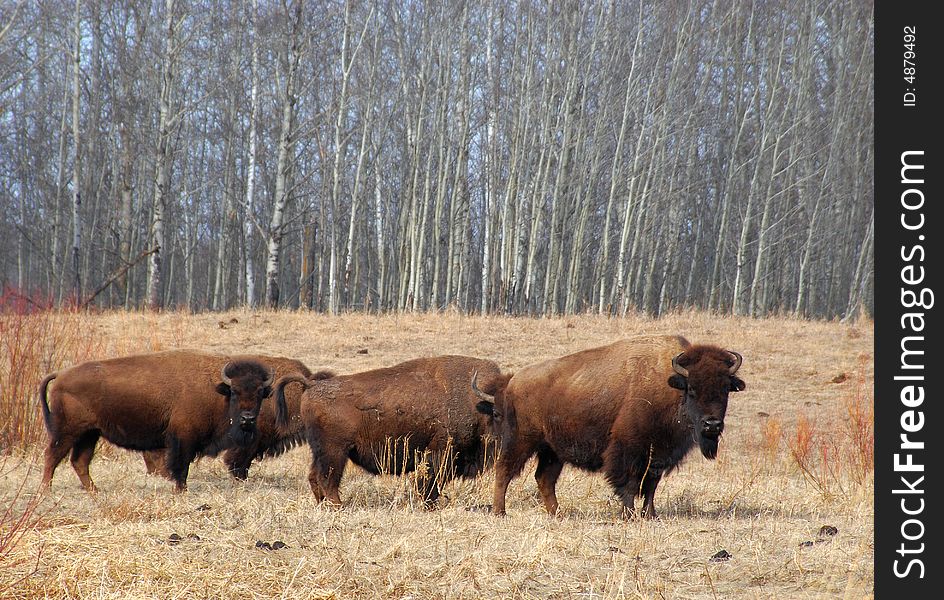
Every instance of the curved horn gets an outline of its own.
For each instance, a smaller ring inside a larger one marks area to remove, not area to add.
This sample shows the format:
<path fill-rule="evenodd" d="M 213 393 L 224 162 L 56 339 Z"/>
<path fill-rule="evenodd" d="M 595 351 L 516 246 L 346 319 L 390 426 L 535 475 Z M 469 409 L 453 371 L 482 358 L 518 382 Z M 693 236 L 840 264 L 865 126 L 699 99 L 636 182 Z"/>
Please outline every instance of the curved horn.
<path fill-rule="evenodd" d="M 475 370 L 472 375 L 471 384 L 472 389 L 477 396 L 481 399 L 488 402 L 493 403 L 495 399 L 494 396 L 488 394 L 480 390 L 477 386 L 477 370 Z"/>
<path fill-rule="evenodd" d="M 678 364 L 678 359 L 685 353 L 680 353 L 672 359 L 672 366 L 674 371 L 680 375 L 684 377 L 689 377 L 689 373 L 687 369 Z"/>
<path fill-rule="evenodd" d="M 232 383 L 230 377 L 227 376 L 226 372 L 231 363 L 227 362 L 223 367 L 221 371 L 221 376 L 223 383 L 227 385 L 227 386 L 231 386 Z"/>
<path fill-rule="evenodd" d="M 734 364 L 729 369 L 729 374 L 734 375 L 741 366 L 743 360 L 742 356 L 738 353 L 733 351 L 727 351 L 734 356 L 735 360 Z"/>
<path fill-rule="evenodd" d="M 274 370 L 270 368 L 269 370 L 268 368 L 268 378 L 263 382 L 262 387 L 271 387 L 273 383 L 274 379 Z"/>

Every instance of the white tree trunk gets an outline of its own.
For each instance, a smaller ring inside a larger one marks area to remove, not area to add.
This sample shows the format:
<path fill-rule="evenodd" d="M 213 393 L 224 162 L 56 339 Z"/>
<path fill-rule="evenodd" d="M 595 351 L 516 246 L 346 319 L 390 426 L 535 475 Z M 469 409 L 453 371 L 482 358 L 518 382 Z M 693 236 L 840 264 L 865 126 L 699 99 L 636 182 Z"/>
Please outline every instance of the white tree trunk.
<path fill-rule="evenodd" d="M 163 298 L 161 292 L 161 271 L 165 244 L 164 233 L 164 215 L 168 196 L 171 164 L 170 145 L 171 129 L 173 117 L 171 113 L 174 97 L 175 64 L 177 51 L 176 44 L 176 23 L 174 15 L 175 0 L 165 0 L 165 44 L 162 69 L 158 134 L 155 162 L 157 171 L 155 178 L 151 232 L 153 252 L 150 262 L 147 295 L 147 306 L 152 310 L 163 309 Z"/>
<path fill-rule="evenodd" d="M 252 254 L 254 221 L 253 210 L 253 204 L 255 181 L 256 160 L 258 93 L 258 50 L 256 38 L 256 28 L 255 24 L 257 7 L 257 0 L 252 0 L 250 18 L 251 52 L 251 71 L 250 124 L 248 145 L 246 193 L 245 198 L 245 216 L 243 224 L 245 263 L 245 304 L 249 307 L 255 307 L 255 280 L 254 263 Z"/>
<path fill-rule="evenodd" d="M 72 264 L 74 272 L 73 289 L 74 300 L 77 304 L 81 302 L 80 254 L 81 240 L 81 194 L 80 185 L 82 181 L 81 174 L 79 111 L 81 98 L 80 93 L 80 50 L 82 42 L 80 13 L 81 9 L 81 0 L 76 0 L 74 20 L 73 84 L 72 124 L 73 142 L 73 170 L 72 181 L 73 191 L 72 214 L 73 224 L 72 247 Z"/>
<path fill-rule="evenodd" d="M 280 297 L 279 279 L 280 275 L 280 263 L 285 212 L 289 198 L 289 176 L 292 170 L 292 156 L 294 117 L 294 106 L 297 100 L 296 83 L 296 76 L 301 53 L 299 34 L 301 23 L 302 2 L 296 3 L 295 18 L 289 17 L 291 21 L 291 34 L 287 41 L 285 85 L 282 101 L 282 109 L 276 169 L 275 196 L 272 216 L 269 226 L 269 235 L 267 243 L 266 278 L 266 305 L 270 308 L 278 308 Z"/>

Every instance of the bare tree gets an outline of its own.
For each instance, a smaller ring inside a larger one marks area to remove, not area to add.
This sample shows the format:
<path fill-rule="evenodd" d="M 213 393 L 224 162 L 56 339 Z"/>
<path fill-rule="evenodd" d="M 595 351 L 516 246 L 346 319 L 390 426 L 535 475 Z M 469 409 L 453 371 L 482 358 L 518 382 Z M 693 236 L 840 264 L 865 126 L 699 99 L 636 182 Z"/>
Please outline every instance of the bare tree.
<path fill-rule="evenodd" d="M 293 166 L 292 150 L 294 145 L 293 132 L 295 116 L 295 106 L 298 101 L 296 88 L 298 68 L 302 52 L 301 43 L 302 14 L 303 4 L 302 0 L 297 0 L 292 7 L 283 2 L 287 30 L 282 61 L 284 84 L 281 94 L 281 111 L 280 132 L 277 146 L 278 152 L 276 168 L 275 195 L 268 235 L 266 269 L 266 305 L 273 308 L 279 306 L 280 292 L 280 275 L 281 257 L 285 211 L 290 198 L 291 186 L 289 179 Z"/>
<path fill-rule="evenodd" d="M 723 1 L 599 3 L 382 4 L 246 0 L 238 13 L 218 15 L 218 4 L 204 0 L 110 3 L 77 0 L 69 3 L 15 3 L 0 6 L 0 183 L 11 199 L 0 213 L 0 283 L 42 288 L 58 300 L 95 288 L 97 306 L 187 305 L 193 310 L 222 309 L 236 302 L 326 310 L 457 310 L 522 314 L 666 312 L 685 306 L 760 316 L 781 310 L 812 318 L 851 318 L 872 309 L 873 10 L 869 3 Z"/>
<path fill-rule="evenodd" d="M 164 13 L 164 49 L 162 59 L 160 85 L 158 132 L 155 155 L 156 174 L 155 172 L 151 224 L 151 234 L 152 244 L 155 250 L 151 256 L 147 292 L 147 307 L 153 310 L 163 309 L 162 270 L 163 259 L 167 250 L 165 243 L 165 213 L 170 195 L 170 174 L 173 158 L 170 146 L 178 118 L 175 114 L 177 63 L 180 50 L 178 43 L 177 16 L 175 12 L 175 0 L 165 0 Z"/>

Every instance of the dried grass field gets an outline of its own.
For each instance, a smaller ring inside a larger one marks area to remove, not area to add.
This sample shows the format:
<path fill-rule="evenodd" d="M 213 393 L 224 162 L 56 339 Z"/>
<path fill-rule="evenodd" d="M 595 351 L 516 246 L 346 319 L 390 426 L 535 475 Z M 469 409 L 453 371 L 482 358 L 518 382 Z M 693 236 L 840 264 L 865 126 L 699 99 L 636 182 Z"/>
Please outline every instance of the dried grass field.
<path fill-rule="evenodd" d="M 873 333 L 870 321 L 846 324 L 777 318 L 759 320 L 683 312 L 657 319 L 586 317 L 547 319 L 468 317 L 453 313 L 383 316 L 238 311 L 220 314 L 147 313 L 59 314 L 6 318 L 0 349 L 4 450 L 0 459 L 0 598 L 868 598 L 874 589 L 872 434 Z M 219 459 L 203 458 L 191 470 L 188 493 L 174 495 L 170 481 L 146 475 L 141 455 L 102 444 L 90 470 L 101 492 L 85 494 L 67 460 L 59 467 L 49 494 L 37 497 L 44 434 L 35 401 L 35 386 L 45 373 L 85 359 L 175 348 L 286 355 L 345 374 L 417 357 L 455 353 L 491 358 L 509 370 L 639 333 L 680 333 L 693 342 L 711 342 L 741 352 L 747 390 L 731 397 L 719 458 L 711 463 L 694 451 L 655 494 L 659 520 L 626 520 L 602 476 L 566 468 L 558 486 L 561 518 L 549 518 L 540 504 L 532 462 L 510 486 L 507 518 L 496 518 L 482 509 L 491 499 L 492 476 L 450 483 L 436 510 L 424 509 L 408 478 L 369 476 L 355 467 L 348 469 L 340 491 L 346 505 L 338 511 L 315 504 L 306 481 L 309 455 L 305 447 L 253 465 L 248 482 L 232 481 Z"/>

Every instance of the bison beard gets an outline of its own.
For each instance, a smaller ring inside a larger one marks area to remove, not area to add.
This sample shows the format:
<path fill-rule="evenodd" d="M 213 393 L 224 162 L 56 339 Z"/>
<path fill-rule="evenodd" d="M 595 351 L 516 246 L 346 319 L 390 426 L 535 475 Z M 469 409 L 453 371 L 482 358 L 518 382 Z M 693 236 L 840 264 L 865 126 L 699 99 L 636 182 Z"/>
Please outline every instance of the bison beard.
<path fill-rule="evenodd" d="M 697 444 L 704 457 L 710 460 L 714 460 L 717 456 L 721 432 L 715 433 L 706 433 L 700 423 L 705 419 L 693 400 L 686 398 L 683 394 L 683 399 L 680 409 L 678 423 L 689 423 L 693 443 Z"/>
<path fill-rule="evenodd" d="M 700 449 L 705 458 L 714 460 L 716 458 L 719 444 L 720 435 L 711 437 L 704 434 L 699 434 L 698 439 Z"/>
<path fill-rule="evenodd" d="M 251 445 L 255 440 L 257 436 L 257 433 L 254 427 L 248 429 L 235 422 L 230 428 L 229 435 L 233 445 L 240 447 L 245 447 Z"/>

